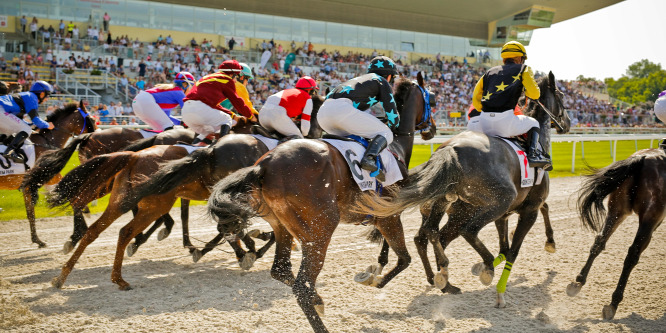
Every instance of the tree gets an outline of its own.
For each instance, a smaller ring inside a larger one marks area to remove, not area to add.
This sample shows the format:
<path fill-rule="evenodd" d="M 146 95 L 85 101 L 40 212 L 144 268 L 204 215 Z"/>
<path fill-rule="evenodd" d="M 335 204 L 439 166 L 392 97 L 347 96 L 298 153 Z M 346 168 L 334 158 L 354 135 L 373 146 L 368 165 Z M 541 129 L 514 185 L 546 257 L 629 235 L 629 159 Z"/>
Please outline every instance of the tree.
<path fill-rule="evenodd" d="M 627 73 L 617 80 L 608 77 L 605 81 L 610 96 L 628 103 L 636 104 L 650 101 L 653 102 L 657 99 L 659 93 L 666 88 L 666 70 L 662 69 L 661 64 L 655 64 L 645 59 L 628 66 Z"/>
<path fill-rule="evenodd" d="M 646 59 L 640 61 L 633 64 L 629 66 L 626 72 L 626 76 L 630 78 L 647 78 L 651 74 L 658 71 L 662 70 L 661 64 L 655 64 Z"/>

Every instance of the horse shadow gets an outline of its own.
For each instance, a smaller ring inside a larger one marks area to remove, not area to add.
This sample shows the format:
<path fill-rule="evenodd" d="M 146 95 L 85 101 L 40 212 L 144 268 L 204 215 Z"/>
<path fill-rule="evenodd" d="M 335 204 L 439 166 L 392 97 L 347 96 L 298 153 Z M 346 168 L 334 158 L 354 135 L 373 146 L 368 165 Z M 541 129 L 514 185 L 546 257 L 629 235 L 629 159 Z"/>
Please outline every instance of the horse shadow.
<path fill-rule="evenodd" d="M 270 276 L 270 264 L 244 271 L 231 259 L 224 259 L 188 264 L 184 264 L 177 259 L 158 261 L 145 259 L 138 262 L 128 263 L 123 266 L 123 276 L 134 288 L 129 291 L 119 291 L 116 284 L 110 282 L 111 266 L 78 269 L 73 272 L 62 289 L 48 287 L 33 296 L 23 298 L 33 312 L 45 314 L 79 311 L 88 315 L 104 315 L 121 318 L 134 314 L 157 315 L 166 313 L 195 311 L 213 308 L 222 311 L 234 311 L 263 310 L 271 308 L 276 301 L 293 297 L 290 290 Z M 43 271 L 39 274 L 12 280 L 14 284 L 29 283 L 47 283 L 60 274 L 60 268 Z M 55 303 L 42 301 L 51 298 L 58 298 L 65 301 Z"/>
<path fill-rule="evenodd" d="M 584 318 L 573 321 L 577 323 L 581 326 L 588 327 L 584 324 L 589 324 L 610 323 L 620 325 L 624 325 L 631 332 L 663 332 L 666 325 L 666 312 L 659 319 L 649 319 L 644 317 L 639 314 L 632 312 L 629 316 L 619 319 L 614 319 L 610 321 L 599 318 Z M 601 313 L 601 306 L 599 306 L 599 313 Z"/>

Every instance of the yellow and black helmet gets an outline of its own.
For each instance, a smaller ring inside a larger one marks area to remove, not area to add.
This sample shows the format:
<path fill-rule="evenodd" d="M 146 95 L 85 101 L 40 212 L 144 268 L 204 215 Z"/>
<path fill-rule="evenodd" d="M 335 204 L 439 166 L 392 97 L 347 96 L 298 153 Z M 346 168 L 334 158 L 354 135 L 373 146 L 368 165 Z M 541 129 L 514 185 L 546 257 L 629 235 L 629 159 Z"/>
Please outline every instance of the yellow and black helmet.
<path fill-rule="evenodd" d="M 524 46 L 520 42 L 514 41 L 509 41 L 502 47 L 501 52 L 501 57 L 504 59 L 508 58 L 521 57 L 525 57 L 527 60 L 526 50 Z"/>

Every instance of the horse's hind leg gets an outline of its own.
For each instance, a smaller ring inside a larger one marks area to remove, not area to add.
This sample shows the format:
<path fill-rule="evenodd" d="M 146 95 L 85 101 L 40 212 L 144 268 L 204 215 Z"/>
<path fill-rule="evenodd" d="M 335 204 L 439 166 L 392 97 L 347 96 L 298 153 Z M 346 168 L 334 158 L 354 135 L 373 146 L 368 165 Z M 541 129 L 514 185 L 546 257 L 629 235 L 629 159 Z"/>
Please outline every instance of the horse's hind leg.
<path fill-rule="evenodd" d="M 38 238 L 36 230 L 36 222 L 35 218 L 34 203 L 31 194 L 26 190 L 23 191 L 24 202 L 26 210 L 26 214 L 29 221 L 29 224 L 32 242 L 36 244 L 41 248 L 46 247 L 46 243 L 43 242 Z"/>
<path fill-rule="evenodd" d="M 134 237 L 134 242 L 130 243 L 127 247 L 126 252 L 128 257 L 132 257 L 136 252 L 140 246 L 146 242 L 149 238 L 157 229 L 163 225 L 169 224 L 173 225 L 173 220 L 169 214 L 165 214 L 157 219 L 149 229 L 144 233 L 140 233 Z"/>
<path fill-rule="evenodd" d="M 420 207 L 422 219 L 422 224 L 414 238 L 416 248 L 425 270 L 427 281 L 430 285 L 435 285 L 435 275 L 430 264 L 428 257 L 427 250 L 429 242 L 433 244 L 436 262 L 438 267 L 439 274 L 444 274 L 448 266 L 448 259 L 445 255 L 439 239 L 439 224 L 445 212 L 445 207 L 436 202 L 430 205 L 425 204 Z M 446 276 L 442 275 L 448 284 L 448 272 Z M 444 288 L 440 282 L 438 288 Z M 438 281 L 443 281 L 440 277 Z"/>
<path fill-rule="evenodd" d="M 596 236 L 594 243 L 591 248 L 589 256 L 581 271 L 577 276 L 574 282 L 568 285 L 566 291 L 569 296 L 576 296 L 586 283 L 586 280 L 593 263 L 596 258 L 605 248 L 606 243 L 617 228 L 631 212 L 631 211 L 614 209 L 608 213 L 601 233 Z"/>
<path fill-rule="evenodd" d="M 193 247 L 189 237 L 189 210 L 190 200 L 184 199 L 181 198 L 181 218 L 183 237 L 183 247 L 192 249 Z"/>
<path fill-rule="evenodd" d="M 556 248 L 553 231 L 549 215 L 549 206 L 545 201 L 540 209 L 540 211 L 543 217 L 545 229 L 546 236 L 547 238 L 544 249 L 550 253 L 556 253 Z"/>
<path fill-rule="evenodd" d="M 653 232 L 659 225 L 664 216 L 664 211 L 662 206 L 661 212 L 657 209 L 653 209 L 639 217 L 639 227 L 633 243 L 630 247 L 626 258 L 625 259 L 623 269 L 615 291 L 612 296 L 611 304 L 603 307 L 603 318 L 607 320 L 613 319 L 619 304 L 623 298 L 623 294 L 631 272 L 638 262 L 640 256 L 650 243 Z"/>
<path fill-rule="evenodd" d="M 404 234 L 402 225 L 399 214 L 385 218 L 377 219 L 376 226 L 398 257 L 397 265 L 381 278 L 375 278 L 375 281 L 371 285 L 382 288 L 402 271 L 408 267 L 411 261 L 411 258 L 407 250 L 404 238 Z"/>
<path fill-rule="evenodd" d="M 66 254 L 72 251 L 86 232 L 88 228 L 85 219 L 83 210 L 75 207 L 73 207 L 74 219 L 73 228 L 73 232 L 71 236 L 69 241 L 65 242 L 63 246 L 63 254 Z"/>
<path fill-rule="evenodd" d="M 295 279 L 292 269 L 292 264 L 290 258 L 291 254 L 293 237 L 284 226 L 278 223 L 271 223 L 275 234 L 276 243 L 276 247 L 273 264 L 271 270 L 271 277 L 278 281 L 282 282 L 291 287 L 294 283 Z"/>

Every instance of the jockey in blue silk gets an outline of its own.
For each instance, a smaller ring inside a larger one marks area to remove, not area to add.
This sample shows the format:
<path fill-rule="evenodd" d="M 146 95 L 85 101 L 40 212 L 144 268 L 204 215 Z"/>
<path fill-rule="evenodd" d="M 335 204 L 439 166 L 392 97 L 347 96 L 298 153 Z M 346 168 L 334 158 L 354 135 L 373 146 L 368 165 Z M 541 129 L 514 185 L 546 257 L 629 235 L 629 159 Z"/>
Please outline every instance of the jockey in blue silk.
<path fill-rule="evenodd" d="M 666 124 L 666 90 L 664 90 L 658 95 L 658 99 L 655 101 L 654 106 L 654 111 L 655 115 L 662 123 Z M 662 149 L 666 150 L 666 138 L 664 138 L 661 143 L 660 146 Z"/>
<path fill-rule="evenodd" d="M 501 54 L 504 64 L 490 69 L 480 78 L 475 87 L 473 94 L 472 102 L 475 109 L 481 112 L 479 116 L 471 118 L 467 126 L 469 130 L 502 137 L 508 137 L 520 135 L 527 132 L 529 146 L 526 152 L 530 167 L 541 167 L 548 171 L 552 170 L 552 161 L 541 153 L 538 144 L 539 140 L 540 124 L 536 119 L 523 115 L 515 115 L 514 110 L 523 91 L 526 97 L 537 101 L 540 96 L 540 90 L 535 80 L 530 67 L 524 64 L 527 58 L 525 48 L 521 43 L 514 41 L 509 41 L 502 47 Z"/>
<path fill-rule="evenodd" d="M 393 130 L 397 129 L 400 120 L 393 94 L 391 82 L 398 73 L 395 63 L 389 58 L 385 56 L 379 56 L 372 59 L 368 67 L 368 73 L 355 78 L 341 84 L 328 94 L 318 113 L 318 122 L 322 129 L 328 133 L 342 136 L 357 135 L 371 140 L 361 161 L 361 168 L 371 172 L 377 171 L 376 157 L 393 141 Z M 371 114 L 370 109 L 377 104 L 382 106 L 386 115 L 385 123 Z M 385 175 L 380 169 L 377 178 L 381 181 Z"/>
<path fill-rule="evenodd" d="M 39 105 L 45 102 L 54 91 L 54 88 L 48 83 L 44 81 L 35 81 L 28 92 L 23 92 L 16 94 L 0 96 L 0 134 L 11 135 L 15 135 L 12 141 L 7 147 L 2 156 L 17 163 L 24 163 L 23 158 L 16 152 L 23 144 L 28 137 L 32 130 L 29 124 L 23 120 L 24 115 L 28 115 L 31 119 L 34 125 L 39 129 L 53 129 L 54 125 L 46 122 L 39 117 L 38 110 Z"/>

